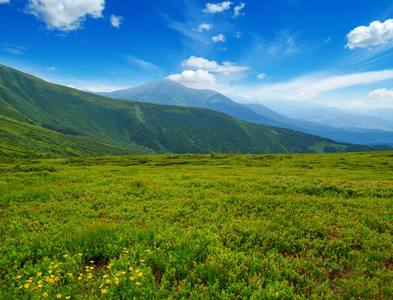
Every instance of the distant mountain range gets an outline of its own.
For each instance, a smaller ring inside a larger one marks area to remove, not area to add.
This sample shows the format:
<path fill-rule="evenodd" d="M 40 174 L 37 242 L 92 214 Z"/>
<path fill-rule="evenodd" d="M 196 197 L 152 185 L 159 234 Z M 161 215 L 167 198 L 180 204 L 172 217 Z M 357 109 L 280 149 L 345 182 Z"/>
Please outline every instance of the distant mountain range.
<path fill-rule="evenodd" d="M 46 82 L 31 75 L 0 65 L 0 157 L 41 157 L 132 154 L 152 153 L 201 153 L 220 152 L 265 153 L 310 152 L 369 151 L 382 149 L 357 145 L 341 144 L 331 140 L 295 131 L 246 122 L 210 109 L 169 105 L 162 105 L 109 98 Z M 212 106 L 227 102 L 232 104 L 236 111 L 237 104 L 224 96 L 205 91 L 204 96 L 205 102 Z M 186 87 L 184 93 L 190 92 Z M 184 100 L 189 97 L 185 93 Z M 257 113 L 250 110 L 252 115 Z"/>
<path fill-rule="evenodd" d="M 362 116 L 343 112 L 336 109 L 304 102 L 272 101 L 265 105 L 259 104 L 241 104 L 234 101 L 240 100 L 244 103 L 244 98 L 233 96 L 228 97 L 212 90 L 191 89 L 169 79 L 165 78 L 136 87 L 107 93 L 98 94 L 114 98 L 153 103 L 208 108 L 228 114 L 239 119 L 259 124 L 296 130 L 346 143 L 369 145 L 376 145 L 380 144 L 393 145 L 393 123 L 381 118 Z"/>

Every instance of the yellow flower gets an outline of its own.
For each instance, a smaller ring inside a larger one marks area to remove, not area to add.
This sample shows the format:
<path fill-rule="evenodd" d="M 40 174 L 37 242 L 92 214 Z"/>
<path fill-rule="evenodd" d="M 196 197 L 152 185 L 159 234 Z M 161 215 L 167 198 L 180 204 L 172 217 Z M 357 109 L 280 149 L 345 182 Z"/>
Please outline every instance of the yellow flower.
<path fill-rule="evenodd" d="M 17 279 L 21 278 L 21 275 L 19 275 L 16 277 Z"/>
<path fill-rule="evenodd" d="M 130 252 L 128 251 L 123 251 L 127 254 Z"/>
<path fill-rule="evenodd" d="M 66 296 L 65 299 L 70 299 L 70 296 Z"/>
<path fill-rule="evenodd" d="M 123 271 L 120 273 L 123 274 L 123 275 L 127 273 Z"/>
<path fill-rule="evenodd" d="M 139 282 L 134 283 L 139 286 L 141 283 Z"/>
<path fill-rule="evenodd" d="M 80 276 L 76 279 L 81 280 L 83 278 Z"/>
<path fill-rule="evenodd" d="M 139 277 L 143 276 L 143 273 L 139 273 L 138 275 Z"/>
<path fill-rule="evenodd" d="M 54 265 L 54 268 L 57 268 L 58 266 L 58 264 Z"/>
<path fill-rule="evenodd" d="M 43 294 L 44 297 L 48 297 L 48 295 L 45 291 Z"/>
<path fill-rule="evenodd" d="M 140 260 L 140 262 L 144 263 L 145 261 L 144 260 Z"/>
<path fill-rule="evenodd" d="M 59 281 L 59 278 L 57 277 L 55 277 L 55 281 Z"/>
<path fill-rule="evenodd" d="M 88 275 L 87 278 L 90 279 L 94 276 L 91 275 Z"/>
<path fill-rule="evenodd" d="M 106 283 L 109 284 L 110 282 L 109 278 L 108 280 L 107 278 Z"/>
<path fill-rule="evenodd" d="M 106 294 L 107 293 L 107 289 L 103 289 L 102 288 L 101 293 Z"/>
<path fill-rule="evenodd" d="M 105 274 L 107 275 L 103 275 L 103 278 L 107 278 L 109 275 Z"/>
<path fill-rule="evenodd" d="M 38 288 L 42 288 L 43 287 L 42 284 L 38 284 L 37 286 Z"/>
<path fill-rule="evenodd" d="M 53 271 L 48 271 L 49 274 L 53 273 L 51 272 Z"/>
<path fill-rule="evenodd" d="M 23 288 L 23 285 L 22 285 L 18 288 L 21 289 Z"/>
<path fill-rule="evenodd" d="M 133 267 L 130 267 L 129 270 L 132 271 L 133 269 Z"/>
<path fill-rule="evenodd" d="M 100 290 L 104 284 L 103 282 L 99 287 Z"/>
<path fill-rule="evenodd" d="M 66 274 L 69 276 L 73 276 L 74 275 L 70 273 Z"/>
<path fill-rule="evenodd" d="M 25 284 L 24 286 L 27 290 L 28 289 L 30 285 L 29 284 Z"/>
<path fill-rule="evenodd" d="M 94 266 L 90 267 L 91 270 L 95 269 L 94 268 Z"/>
<path fill-rule="evenodd" d="M 40 272 L 38 273 L 37 274 L 38 277 L 42 276 L 42 272 Z"/>
<path fill-rule="evenodd" d="M 93 264 L 94 262 L 95 261 L 91 261 L 89 262 Z"/>
<path fill-rule="evenodd" d="M 134 280 L 134 277 L 129 277 L 130 280 Z"/>
<path fill-rule="evenodd" d="M 65 258 L 68 257 L 68 254 L 62 256 Z M 67 299 L 67 298 L 66 297 L 66 299 Z"/>
<path fill-rule="evenodd" d="M 54 281 L 51 277 L 48 281 L 51 283 L 54 283 Z"/>
<path fill-rule="evenodd" d="M 137 273 L 141 270 L 139 269 L 135 270 L 135 272 Z"/>
<path fill-rule="evenodd" d="M 54 275 L 50 275 L 50 278 L 54 278 L 56 276 Z"/>
<path fill-rule="evenodd" d="M 56 296 L 59 300 L 62 296 L 61 294 L 57 294 Z"/>

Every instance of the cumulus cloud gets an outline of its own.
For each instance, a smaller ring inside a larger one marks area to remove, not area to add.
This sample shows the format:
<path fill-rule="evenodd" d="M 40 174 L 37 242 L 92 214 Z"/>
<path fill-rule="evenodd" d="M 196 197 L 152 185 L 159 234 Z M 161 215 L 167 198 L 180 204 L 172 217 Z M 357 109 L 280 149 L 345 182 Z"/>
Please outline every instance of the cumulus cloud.
<path fill-rule="evenodd" d="M 203 23 L 199 25 L 198 30 L 200 32 L 202 32 L 204 30 L 208 31 L 209 30 L 213 27 L 211 24 L 205 23 Z"/>
<path fill-rule="evenodd" d="M 233 3 L 229 1 L 224 1 L 226 2 L 218 3 L 208 3 L 207 2 L 206 7 L 203 11 L 206 13 L 208 13 L 213 14 L 222 12 L 226 10 L 229 10 L 231 5 Z"/>
<path fill-rule="evenodd" d="M 382 45 L 393 39 L 393 19 L 389 19 L 382 23 L 379 21 L 375 21 L 371 23 L 368 27 L 364 26 L 360 26 L 352 30 L 347 36 L 348 42 L 346 47 L 352 50 L 356 48 L 363 48 L 371 46 Z"/>
<path fill-rule="evenodd" d="M 388 90 L 385 88 L 381 89 L 378 89 L 373 91 L 368 95 L 367 100 L 368 102 L 372 102 L 376 103 L 380 105 L 382 104 L 383 105 L 388 104 L 389 106 L 393 106 L 393 90 Z"/>
<path fill-rule="evenodd" d="M 245 6 L 245 4 L 244 3 L 240 3 L 239 5 L 234 8 L 234 17 L 236 17 L 240 15 L 244 15 L 244 13 L 240 13 L 240 9 L 241 11 Z"/>
<path fill-rule="evenodd" d="M 239 66 L 237 66 L 233 63 L 228 62 L 224 62 L 220 65 L 215 61 L 210 61 L 204 58 L 200 57 L 191 56 L 189 59 L 183 61 L 181 65 L 184 69 L 198 70 L 198 69 L 207 71 L 215 73 L 222 73 L 228 75 L 232 73 L 236 73 L 245 71 L 249 69 L 249 67 Z"/>
<path fill-rule="evenodd" d="M 63 31 L 72 31 L 81 28 L 87 17 L 88 16 L 96 19 L 102 17 L 102 11 L 104 10 L 105 0 L 29 0 L 26 10 L 29 13 L 35 16 L 46 23 L 48 29 L 55 29 Z"/>
<path fill-rule="evenodd" d="M 264 80 L 267 76 L 267 74 L 263 73 L 259 74 L 258 73 L 257 78 L 260 80 Z"/>
<path fill-rule="evenodd" d="M 0 0 L 0 4 L 10 3 L 10 0 Z"/>
<path fill-rule="evenodd" d="M 218 34 L 220 35 L 215 36 L 212 38 L 213 42 L 225 42 L 226 40 L 225 36 L 222 34 Z"/>
<path fill-rule="evenodd" d="M 120 16 L 116 16 L 112 14 L 110 17 L 110 21 L 112 26 L 118 28 L 119 28 L 124 18 Z"/>
<path fill-rule="evenodd" d="M 212 74 L 205 70 L 198 69 L 197 71 L 189 70 L 184 71 L 180 74 L 173 74 L 167 77 L 170 79 L 174 81 L 182 84 L 189 87 L 200 89 L 213 88 L 213 89 L 218 87 L 217 83 L 216 82 L 216 77 Z"/>

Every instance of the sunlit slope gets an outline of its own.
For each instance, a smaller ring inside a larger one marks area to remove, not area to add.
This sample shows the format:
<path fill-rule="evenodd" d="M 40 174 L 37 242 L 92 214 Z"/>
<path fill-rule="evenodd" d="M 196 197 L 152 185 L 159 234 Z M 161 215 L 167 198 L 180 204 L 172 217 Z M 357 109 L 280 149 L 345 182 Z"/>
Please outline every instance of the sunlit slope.
<path fill-rule="evenodd" d="M 334 141 L 290 130 L 259 125 L 239 120 L 222 113 L 206 109 L 152 104 L 112 99 L 49 83 L 35 77 L 4 66 L 0 66 L 0 115 L 61 134 L 77 143 L 90 138 L 97 140 L 97 144 L 111 145 L 98 154 L 119 154 L 119 147 L 129 153 L 141 153 L 141 146 L 144 153 L 196 153 L 225 152 L 269 153 L 343 151 L 369 151 L 369 147 L 339 144 Z M 68 151 L 66 146 L 58 145 L 64 152 Z M 29 139 L 29 135 L 24 136 Z M 80 138 L 77 142 L 76 137 Z"/>

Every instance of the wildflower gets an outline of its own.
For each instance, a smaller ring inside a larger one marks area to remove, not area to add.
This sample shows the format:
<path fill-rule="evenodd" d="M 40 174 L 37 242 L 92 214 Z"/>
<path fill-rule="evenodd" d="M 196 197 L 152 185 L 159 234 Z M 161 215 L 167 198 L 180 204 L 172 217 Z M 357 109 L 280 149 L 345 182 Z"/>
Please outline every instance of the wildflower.
<path fill-rule="evenodd" d="M 123 275 L 127 273 L 123 271 L 120 273 L 123 274 Z"/>
<path fill-rule="evenodd" d="M 52 270 L 48 271 L 49 274 L 53 273 L 52 272 Z"/>
<path fill-rule="evenodd" d="M 21 275 L 19 275 L 16 277 L 17 279 L 21 278 Z"/>
<path fill-rule="evenodd" d="M 81 256 L 84 255 L 80 253 L 77 255 Z"/>
<path fill-rule="evenodd" d="M 44 297 L 48 297 L 48 295 L 45 291 L 43 294 Z"/>
<path fill-rule="evenodd" d="M 125 251 L 126 254 L 130 253 L 128 252 L 130 251 Z"/>
<path fill-rule="evenodd" d="M 40 272 L 38 273 L 37 274 L 38 277 L 42 276 L 42 272 Z"/>
<path fill-rule="evenodd" d="M 56 296 L 59 300 L 62 296 L 61 294 L 57 294 Z"/>
<path fill-rule="evenodd" d="M 129 278 L 132 282 L 134 279 L 134 277 L 129 277 Z"/>
<path fill-rule="evenodd" d="M 55 277 L 55 281 L 59 281 L 59 278 L 57 277 Z"/>
<path fill-rule="evenodd" d="M 18 288 L 21 289 L 23 288 L 23 285 L 22 285 Z"/>
<path fill-rule="evenodd" d="M 69 257 L 68 256 L 68 254 L 62 256 L 65 258 Z M 67 297 L 66 298 L 67 300 Z"/>
<path fill-rule="evenodd" d="M 129 270 L 132 271 L 133 269 L 133 267 L 130 267 Z"/>
<path fill-rule="evenodd" d="M 29 288 L 30 284 L 25 284 L 24 286 L 27 290 Z"/>
<path fill-rule="evenodd" d="M 54 283 L 54 281 L 51 277 L 48 281 L 51 283 Z"/>
<path fill-rule="evenodd" d="M 94 262 L 95 261 L 91 261 L 89 262 L 93 264 Z"/>
<path fill-rule="evenodd" d="M 37 286 L 38 288 L 42 288 L 44 286 L 42 284 L 38 284 Z"/>
<path fill-rule="evenodd" d="M 143 276 L 143 273 L 139 273 L 138 275 L 139 277 Z"/>
<path fill-rule="evenodd" d="M 145 261 L 144 260 L 140 260 L 140 262 L 144 263 Z"/>
<path fill-rule="evenodd" d="M 73 276 L 74 275 L 70 273 L 66 274 L 69 276 Z"/>
<path fill-rule="evenodd" d="M 66 296 L 65 299 L 68 299 L 66 300 L 70 299 L 70 296 Z"/>
<path fill-rule="evenodd" d="M 87 277 L 89 279 L 91 279 L 93 276 L 89 274 Z"/>
<path fill-rule="evenodd" d="M 108 280 L 107 278 L 106 283 L 109 284 L 110 282 L 109 278 Z"/>
<path fill-rule="evenodd" d="M 90 267 L 91 270 L 95 269 L 94 268 L 94 266 Z"/>
<path fill-rule="evenodd" d="M 109 275 L 105 274 L 107 275 L 103 275 L 103 278 L 107 278 Z"/>
<path fill-rule="evenodd" d="M 137 273 L 141 270 L 139 269 L 135 270 L 135 272 Z"/>
<path fill-rule="evenodd" d="M 83 278 L 80 276 L 76 279 L 81 280 Z"/>
<path fill-rule="evenodd" d="M 103 282 L 99 287 L 100 290 L 104 284 Z"/>
<path fill-rule="evenodd" d="M 106 294 L 107 293 L 107 289 L 102 289 L 101 292 L 102 294 Z"/>
<path fill-rule="evenodd" d="M 139 286 L 141 283 L 139 282 L 134 283 Z"/>
<path fill-rule="evenodd" d="M 54 265 L 54 268 L 57 268 L 58 266 L 58 264 Z"/>

